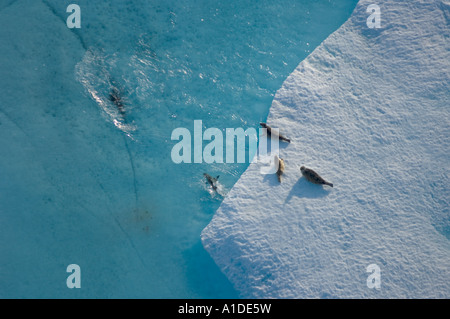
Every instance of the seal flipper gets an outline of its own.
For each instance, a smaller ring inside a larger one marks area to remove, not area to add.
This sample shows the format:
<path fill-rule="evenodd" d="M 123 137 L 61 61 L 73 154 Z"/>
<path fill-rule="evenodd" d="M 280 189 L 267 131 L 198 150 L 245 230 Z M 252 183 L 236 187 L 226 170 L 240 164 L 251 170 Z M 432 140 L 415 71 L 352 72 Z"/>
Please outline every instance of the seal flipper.
<path fill-rule="evenodd" d="M 291 140 L 285 137 L 280 135 L 279 138 L 284 141 L 288 143 L 291 143 Z"/>

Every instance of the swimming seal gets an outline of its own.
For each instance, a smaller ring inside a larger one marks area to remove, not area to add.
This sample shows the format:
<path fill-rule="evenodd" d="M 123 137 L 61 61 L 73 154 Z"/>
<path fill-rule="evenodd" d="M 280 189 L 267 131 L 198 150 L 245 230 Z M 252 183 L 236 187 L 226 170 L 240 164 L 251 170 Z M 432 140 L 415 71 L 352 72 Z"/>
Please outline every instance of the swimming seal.
<path fill-rule="evenodd" d="M 125 109 L 122 97 L 121 98 L 120 91 L 115 87 L 114 86 L 109 94 L 109 100 L 115 104 L 121 116 L 124 117 L 125 115 Z"/>
<path fill-rule="evenodd" d="M 281 184 L 281 175 L 283 175 L 285 167 L 284 160 L 276 155 L 275 157 L 275 161 L 279 160 L 278 161 L 278 168 L 276 173 L 278 178 L 278 180 Z"/>
<path fill-rule="evenodd" d="M 288 143 L 292 142 L 291 141 L 291 140 L 278 133 L 274 132 L 272 132 L 272 128 L 270 126 L 263 122 L 260 123 L 260 124 L 262 127 L 267 129 L 267 133 L 269 137 L 270 136 L 273 135 L 278 137 L 279 139 Z"/>
<path fill-rule="evenodd" d="M 300 169 L 300 170 L 302 174 L 306 179 L 312 183 L 317 184 L 323 185 L 327 185 L 331 187 L 333 187 L 333 184 L 326 181 L 318 174 L 313 170 L 305 167 L 306 166 L 302 166 Z"/>
<path fill-rule="evenodd" d="M 210 184 L 214 191 L 217 191 L 217 186 L 216 184 L 219 177 L 219 175 L 215 178 L 206 173 L 202 174 L 204 175 L 208 183 Z"/>

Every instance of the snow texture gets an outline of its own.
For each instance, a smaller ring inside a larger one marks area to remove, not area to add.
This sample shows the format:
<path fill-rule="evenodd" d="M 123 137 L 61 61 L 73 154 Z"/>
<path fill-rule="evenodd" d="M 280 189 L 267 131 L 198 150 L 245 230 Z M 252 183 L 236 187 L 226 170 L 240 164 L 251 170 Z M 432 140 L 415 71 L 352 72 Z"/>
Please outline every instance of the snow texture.
<path fill-rule="evenodd" d="M 202 232 L 202 244 L 242 296 L 249 298 L 450 298 L 449 191 L 448 184 L 450 120 L 449 115 L 449 29 L 450 1 L 376 1 L 380 7 L 381 28 L 368 28 L 366 21 L 370 14 L 366 10 L 373 1 L 361 0 L 347 22 L 320 45 L 286 80 L 275 96 L 267 122 L 292 140 L 291 144 L 281 146 L 280 155 L 284 159 L 286 168 L 281 185 L 275 175 L 260 174 L 261 163 L 252 163 L 230 191 L 210 223 Z M 299 169 L 302 165 L 313 168 L 324 178 L 334 184 L 334 188 L 311 184 L 302 177 Z M 369 288 L 367 267 L 372 264 L 379 265 L 381 285 L 379 289 Z"/>

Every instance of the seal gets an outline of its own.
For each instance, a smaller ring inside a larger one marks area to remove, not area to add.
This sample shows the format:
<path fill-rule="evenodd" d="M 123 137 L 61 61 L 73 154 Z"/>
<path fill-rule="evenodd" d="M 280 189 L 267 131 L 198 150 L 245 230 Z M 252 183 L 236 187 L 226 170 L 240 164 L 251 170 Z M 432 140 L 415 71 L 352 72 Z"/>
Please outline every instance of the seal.
<path fill-rule="evenodd" d="M 202 174 L 204 175 L 208 183 L 210 184 L 214 191 L 217 191 L 217 186 L 216 184 L 219 177 L 219 175 L 215 178 L 206 173 Z"/>
<path fill-rule="evenodd" d="M 125 117 L 125 109 L 122 97 L 121 98 L 120 91 L 115 87 L 113 87 L 109 94 L 109 100 L 115 104 L 119 112 L 122 117 Z"/>
<path fill-rule="evenodd" d="M 281 175 L 283 175 L 285 167 L 284 160 L 276 155 L 275 156 L 275 161 L 278 161 L 278 168 L 276 173 L 278 178 L 278 180 L 281 184 Z"/>
<path fill-rule="evenodd" d="M 270 126 L 263 122 L 260 123 L 261 127 L 268 129 L 267 130 L 267 132 L 268 136 L 272 136 L 272 135 L 276 136 L 281 140 L 286 142 L 289 143 L 291 142 L 291 140 L 278 133 L 274 132 L 272 132 L 272 128 Z"/>
<path fill-rule="evenodd" d="M 306 166 L 302 166 L 300 169 L 300 170 L 302 174 L 306 179 L 312 183 L 317 184 L 323 185 L 327 185 L 331 187 L 333 187 L 333 184 L 326 181 L 318 174 L 313 170 L 305 167 Z"/>

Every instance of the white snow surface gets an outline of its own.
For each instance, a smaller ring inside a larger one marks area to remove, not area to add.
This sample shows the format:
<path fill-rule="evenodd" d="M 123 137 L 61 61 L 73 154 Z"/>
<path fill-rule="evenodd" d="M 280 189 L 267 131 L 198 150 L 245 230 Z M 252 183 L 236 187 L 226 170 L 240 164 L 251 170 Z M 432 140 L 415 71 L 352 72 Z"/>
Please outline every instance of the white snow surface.
<path fill-rule="evenodd" d="M 371 29 L 365 24 L 369 14 L 365 11 L 373 1 L 361 0 L 347 22 L 327 39 L 295 69 L 275 95 L 267 122 L 292 140 L 291 144 L 281 146 L 280 157 L 284 158 L 286 168 L 281 185 L 275 175 L 260 174 L 261 163 L 252 163 L 231 190 L 209 224 L 202 232 L 202 244 L 242 296 L 248 298 L 450 298 L 449 189 L 450 146 L 449 91 L 450 58 L 449 33 L 450 1 L 377 1 L 381 14 L 381 29 Z M 302 177 L 299 168 L 303 165 L 309 167 L 334 184 L 334 188 L 310 184 Z M 368 288 L 366 268 L 372 264 L 380 266 L 381 288 Z"/>

